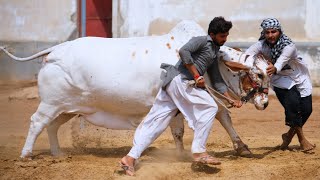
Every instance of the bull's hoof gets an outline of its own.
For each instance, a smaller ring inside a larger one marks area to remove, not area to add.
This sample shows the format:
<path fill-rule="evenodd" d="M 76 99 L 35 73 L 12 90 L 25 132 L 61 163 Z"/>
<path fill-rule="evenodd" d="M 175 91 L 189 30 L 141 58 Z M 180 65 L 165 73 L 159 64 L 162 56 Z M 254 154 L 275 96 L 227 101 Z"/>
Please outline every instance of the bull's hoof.
<path fill-rule="evenodd" d="M 20 160 L 25 161 L 32 160 L 33 159 L 33 155 L 32 152 L 28 151 L 24 151 L 24 149 L 21 153 L 20 158 Z"/>
<path fill-rule="evenodd" d="M 29 161 L 31 161 L 33 158 L 32 153 L 31 155 L 25 156 L 21 155 L 19 160 L 24 162 Z"/>
<path fill-rule="evenodd" d="M 65 154 L 64 152 L 59 150 L 60 151 L 52 151 L 51 154 L 52 156 L 57 157 L 62 157 L 66 156 L 66 152 Z"/>
<path fill-rule="evenodd" d="M 250 151 L 247 145 L 242 145 L 244 146 L 239 147 L 236 149 L 235 149 L 237 153 L 236 153 L 238 156 L 250 158 L 253 156 L 252 152 Z"/>

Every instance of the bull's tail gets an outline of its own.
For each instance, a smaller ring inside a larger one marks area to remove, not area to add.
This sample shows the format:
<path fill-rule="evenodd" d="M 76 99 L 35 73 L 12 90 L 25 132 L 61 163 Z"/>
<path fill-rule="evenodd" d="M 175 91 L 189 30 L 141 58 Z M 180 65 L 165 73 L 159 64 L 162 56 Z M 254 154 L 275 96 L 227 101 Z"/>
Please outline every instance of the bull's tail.
<path fill-rule="evenodd" d="M 33 55 L 28 57 L 20 58 L 22 57 L 17 57 L 12 54 L 5 49 L 5 47 L 1 46 L 0 45 L 0 50 L 4 51 L 8 56 L 17 61 L 27 61 L 32 60 L 36 58 L 40 57 L 49 53 L 53 51 L 55 47 L 55 46 L 44 50 Z"/>

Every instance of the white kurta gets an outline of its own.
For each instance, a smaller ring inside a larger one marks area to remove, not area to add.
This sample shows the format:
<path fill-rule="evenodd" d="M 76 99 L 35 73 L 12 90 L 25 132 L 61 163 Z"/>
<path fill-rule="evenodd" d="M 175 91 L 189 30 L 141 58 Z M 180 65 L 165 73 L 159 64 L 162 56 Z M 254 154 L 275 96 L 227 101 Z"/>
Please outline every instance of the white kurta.
<path fill-rule="evenodd" d="M 291 89 L 295 84 L 302 97 L 309 96 L 312 92 L 312 85 L 309 72 L 307 67 L 307 63 L 301 58 L 297 54 L 297 50 L 295 44 L 291 44 L 286 46 L 283 50 L 280 56 L 274 65 L 277 69 L 277 73 L 271 76 L 271 84 L 272 86 L 284 89 Z M 270 58 L 271 50 L 269 46 L 264 43 L 263 44 L 264 40 L 260 40 L 248 48 L 245 53 L 252 55 L 261 53 L 268 58 Z M 287 63 L 291 68 L 286 70 L 281 70 Z"/>

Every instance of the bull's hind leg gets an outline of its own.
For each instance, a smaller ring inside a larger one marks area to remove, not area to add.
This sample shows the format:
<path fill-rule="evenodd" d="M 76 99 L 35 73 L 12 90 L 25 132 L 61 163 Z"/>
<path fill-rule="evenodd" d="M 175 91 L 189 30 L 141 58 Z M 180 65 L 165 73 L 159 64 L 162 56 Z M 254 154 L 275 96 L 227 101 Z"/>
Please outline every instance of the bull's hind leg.
<path fill-rule="evenodd" d="M 174 120 L 172 120 L 169 125 L 170 126 L 171 132 L 173 136 L 178 152 L 182 152 L 184 149 L 183 141 L 184 129 L 184 123 L 182 115 L 181 114 L 172 119 Z"/>
<path fill-rule="evenodd" d="M 246 157 L 248 157 L 252 156 L 252 154 L 247 145 L 243 143 L 243 142 L 233 127 L 233 126 L 229 112 L 225 109 L 221 109 L 217 114 L 216 116 L 216 120 L 217 118 L 223 127 L 224 127 L 232 141 L 233 145 L 234 148 L 238 155 Z"/>
<path fill-rule="evenodd" d="M 58 130 L 60 126 L 68 121 L 73 117 L 76 116 L 73 114 L 61 114 L 51 122 L 47 127 L 48 139 L 49 139 L 51 154 L 54 156 L 58 156 L 63 155 L 63 154 L 60 149 L 59 143 L 57 135 Z"/>
<path fill-rule="evenodd" d="M 44 128 L 48 125 L 61 113 L 60 109 L 56 106 L 49 105 L 42 102 L 41 102 L 37 110 L 31 117 L 31 119 L 30 126 L 27 138 L 20 157 L 23 158 L 29 158 L 32 156 L 32 152 L 34 144 L 37 138 Z"/>

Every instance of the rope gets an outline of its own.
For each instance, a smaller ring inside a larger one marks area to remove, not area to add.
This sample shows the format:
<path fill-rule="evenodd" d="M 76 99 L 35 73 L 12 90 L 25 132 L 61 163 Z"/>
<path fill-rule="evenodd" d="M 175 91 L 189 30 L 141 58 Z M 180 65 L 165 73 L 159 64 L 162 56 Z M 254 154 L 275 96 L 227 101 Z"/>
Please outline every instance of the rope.
<path fill-rule="evenodd" d="M 230 112 L 228 109 L 229 109 L 223 102 L 212 93 L 212 90 L 215 94 L 216 93 L 225 99 L 229 101 L 227 102 L 231 102 L 233 103 L 235 102 L 231 99 L 225 96 L 212 88 L 205 84 L 205 89 L 210 95 L 211 96 L 225 108 Z M 195 84 L 196 84 L 194 80 L 190 80 L 189 82 L 188 80 L 188 85 L 191 86 L 195 86 Z"/>
<path fill-rule="evenodd" d="M 218 102 L 218 104 L 219 104 L 223 107 L 230 113 L 231 113 L 229 109 L 231 107 L 228 107 L 218 98 L 210 91 L 215 91 L 213 92 L 217 93 L 223 97 L 228 99 L 229 101 L 230 99 L 223 95 L 213 89 L 206 85 L 205 86 L 206 90 L 209 94 L 210 96 L 214 98 L 214 100 Z M 234 102 L 233 100 L 230 101 Z"/>
<path fill-rule="evenodd" d="M 230 102 L 234 103 L 234 100 L 231 99 L 222 94 L 210 87 L 206 85 L 205 84 L 205 88 L 210 91 L 212 91 L 216 93 L 224 98 Z"/>

